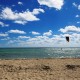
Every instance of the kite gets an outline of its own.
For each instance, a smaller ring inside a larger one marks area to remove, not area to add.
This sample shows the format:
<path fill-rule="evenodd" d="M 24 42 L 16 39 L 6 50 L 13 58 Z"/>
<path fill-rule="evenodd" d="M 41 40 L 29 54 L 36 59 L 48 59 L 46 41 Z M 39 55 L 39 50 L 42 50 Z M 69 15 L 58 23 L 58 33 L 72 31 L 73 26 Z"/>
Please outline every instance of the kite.
<path fill-rule="evenodd" d="M 69 36 L 66 36 L 66 41 L 69 42 Z"/>

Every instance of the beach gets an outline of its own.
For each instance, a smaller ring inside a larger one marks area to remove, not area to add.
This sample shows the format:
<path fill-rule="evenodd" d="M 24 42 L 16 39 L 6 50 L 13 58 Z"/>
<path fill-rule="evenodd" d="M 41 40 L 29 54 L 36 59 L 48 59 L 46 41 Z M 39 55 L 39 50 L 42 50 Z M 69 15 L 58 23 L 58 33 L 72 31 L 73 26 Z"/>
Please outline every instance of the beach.
<path fill-rule="evenodd" d="M 52 58 L 48 58 L 46 59 L 1 59 L 0 62 L 0 80 L 80 80 L 80 59 L 78 58 L 60 58 L 62 59 L 58 58 L 54 58 L 50 59 Z"/>

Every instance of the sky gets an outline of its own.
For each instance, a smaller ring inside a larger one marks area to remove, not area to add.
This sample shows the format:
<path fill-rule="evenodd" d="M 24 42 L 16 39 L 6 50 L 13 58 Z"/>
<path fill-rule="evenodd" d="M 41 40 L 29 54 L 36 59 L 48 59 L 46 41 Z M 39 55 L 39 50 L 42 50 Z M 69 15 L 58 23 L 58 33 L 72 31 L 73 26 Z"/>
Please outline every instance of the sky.
<path fill-rule="evenodd" d="M 80 0 L 0 0 L 0 47 L 80 47 Z M 68 43 L 65 38 L 67 36 L 71 37 L 70 38 L 70 40 Z"/>

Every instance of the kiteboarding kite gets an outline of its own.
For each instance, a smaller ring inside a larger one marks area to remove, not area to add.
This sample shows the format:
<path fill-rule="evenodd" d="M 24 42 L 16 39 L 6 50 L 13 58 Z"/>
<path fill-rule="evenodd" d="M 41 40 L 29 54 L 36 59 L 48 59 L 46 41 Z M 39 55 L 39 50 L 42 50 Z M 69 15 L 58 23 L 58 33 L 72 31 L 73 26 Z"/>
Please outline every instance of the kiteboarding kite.
<path fill-rule="evenodd" d="M 66 36 L 66 41 L 69 42 L 69 36 Z"/>

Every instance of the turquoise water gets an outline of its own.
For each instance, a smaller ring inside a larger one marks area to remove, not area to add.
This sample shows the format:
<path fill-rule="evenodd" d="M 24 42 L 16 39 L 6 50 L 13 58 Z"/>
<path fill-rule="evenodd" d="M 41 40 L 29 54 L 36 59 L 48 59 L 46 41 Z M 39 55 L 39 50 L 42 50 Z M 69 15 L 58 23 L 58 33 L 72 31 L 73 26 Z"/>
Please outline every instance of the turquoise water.
<path fill-rule="evenodd" d="M 0 59 L 13 59 L 26 58 L 80 58 L 80 48 L 0 48 Z"/>

